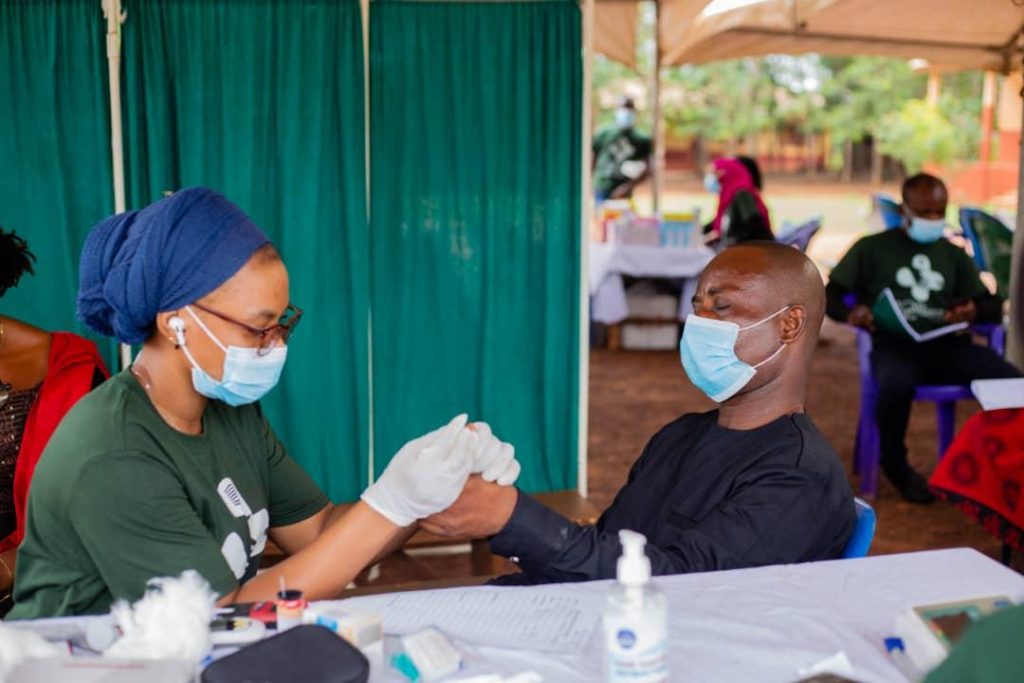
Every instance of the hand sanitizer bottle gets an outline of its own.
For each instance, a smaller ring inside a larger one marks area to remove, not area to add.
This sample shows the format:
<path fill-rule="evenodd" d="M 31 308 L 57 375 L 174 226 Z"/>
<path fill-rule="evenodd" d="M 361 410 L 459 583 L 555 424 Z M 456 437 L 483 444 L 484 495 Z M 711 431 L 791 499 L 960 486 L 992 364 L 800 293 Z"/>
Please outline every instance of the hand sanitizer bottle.
<path fill-rule="evenodd" d="M 606 682 L 611 683 L 662 683 L 668 680 L 667 657 L 667 606 L 664 594 L 651 583 L 651 564 L 644 551 L 646 539 L 643 535 L 629 530 L 621 530 L 619 535 L 623 550 L 617 565 L 617 582 L 611 586 L 603 619 L 606 655 Z"/>

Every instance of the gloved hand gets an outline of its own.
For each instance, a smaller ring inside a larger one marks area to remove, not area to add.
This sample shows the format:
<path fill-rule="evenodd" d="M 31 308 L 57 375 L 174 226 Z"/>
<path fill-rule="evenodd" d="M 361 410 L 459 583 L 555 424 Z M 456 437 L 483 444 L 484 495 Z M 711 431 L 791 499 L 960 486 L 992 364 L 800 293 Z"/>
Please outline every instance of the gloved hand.
<path fill-rule="evenodd" d="M 511 444 L 501 441 L 495 437 L 488 423 L 478 422 L 469 426 L 471 436 L 469 445 L 472 462 L 471 473 L 478 474 L 487 482 L 495 482 L 503 486 L 513 485 L 521 471 L 521 466 L 515 457 L 515 449 Z"/>
<path fill-rule="evenodd" d="M 473 462 L 468 451 L 472 433 L 465 429 L 468 417 L 464 414 L 455 418 L 445 426 L 410 442 L 401 448 L 378 479 L 362 493 L 361 499 L 379 513 L 400 527 L 407 526 L 418 520 L 445 510 L 453 504 L 460 494 L 469 476 Z"/>

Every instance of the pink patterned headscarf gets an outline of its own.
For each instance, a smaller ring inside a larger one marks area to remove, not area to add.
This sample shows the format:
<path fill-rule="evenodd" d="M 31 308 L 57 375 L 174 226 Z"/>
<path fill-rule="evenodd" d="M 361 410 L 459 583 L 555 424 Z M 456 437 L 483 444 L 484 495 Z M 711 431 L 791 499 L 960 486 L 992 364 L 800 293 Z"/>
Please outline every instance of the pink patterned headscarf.
<path fill-rule="evenodd" d="M 712 234 L 721 235 L 721 222 L 736 194 L 741 191 L 746 191 L 754 197 L 760 212 L 769 228 L 771 224 L 768 211 L 749 173 L 744 165 L 734 158 L 722 158 L 714 161 L 714 166 L 719 175 L 721 189 L 720 189 L 718 209 L 712 224 Z"/>

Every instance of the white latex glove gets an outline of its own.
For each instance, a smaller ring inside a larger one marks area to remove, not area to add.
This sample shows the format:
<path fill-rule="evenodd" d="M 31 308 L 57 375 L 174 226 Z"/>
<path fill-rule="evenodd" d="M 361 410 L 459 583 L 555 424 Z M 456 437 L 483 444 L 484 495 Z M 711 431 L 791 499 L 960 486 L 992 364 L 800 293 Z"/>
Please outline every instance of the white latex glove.
<path fill-rule="evenodd" d="M 513 485 L 521 471 L 521 466 L 515 457 L 515 449 L 511 444 L 500 441 L 493 433 L 489 425 L 482 422 L 471 425 L 470 432 L 473 436 L 470 442 L 470 451 L 472 458 L 472 464 L 471 473 L 480 474 L 485 481 L 498 483 L 503 486 Z"/>
<path fill-rule="evenodd" d="M 468 450 L 470 433 L 466 430 L 467 416 L 463 413 L 443 427 L 408 443 L 401 448 L 378 479 L 362 493 L 361 499 L 379 513 L 400 527 L 407 526 L 418 520 L 440 512 L 451 506 L 459 496 L 471 471 L 472 462 Z"/>

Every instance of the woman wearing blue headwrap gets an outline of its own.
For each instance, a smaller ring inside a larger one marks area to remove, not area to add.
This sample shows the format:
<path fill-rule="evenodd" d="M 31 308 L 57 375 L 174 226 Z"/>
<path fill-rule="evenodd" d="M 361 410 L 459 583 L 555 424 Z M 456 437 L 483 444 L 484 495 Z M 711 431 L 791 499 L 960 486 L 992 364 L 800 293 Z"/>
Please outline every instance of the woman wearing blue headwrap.
<path fill-rule="evenodd" d="M 400 449 L 382 475 L 347 512 L 333 506 L 303 470 L 287 456 L 256 402 L 276 384 L 287 358 L 287 341 L 302 313 L 289 302 L 288 272 L 275 249 L 255 224 L 227 199 L 206 188 L 187 188 L 140 211 L 113 216 L 94 227 L 82 251 L 78 315 L 92 329 L 144 347 L 133 365 L 84 398 L 62 421 L 35 470 L 11 619 L 106 612 L 114 599 L 138 599 L 150 579 L 197 569 L 225 603 L 273 599 L 282 580 L 314 600 L 336 596 L 366 565 L 406 540 L 418 520 L 447 508 L 457 498 L 470 473 L 503 458 L 505 475 L 519 472 L 511 452 L 490 435 L 467 429 L 465 415 Z M 257 576 L 256 571 L 268 537 L 290 557 Z"/>

